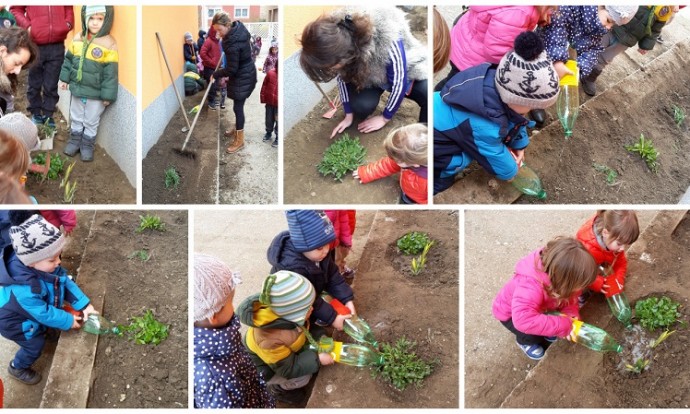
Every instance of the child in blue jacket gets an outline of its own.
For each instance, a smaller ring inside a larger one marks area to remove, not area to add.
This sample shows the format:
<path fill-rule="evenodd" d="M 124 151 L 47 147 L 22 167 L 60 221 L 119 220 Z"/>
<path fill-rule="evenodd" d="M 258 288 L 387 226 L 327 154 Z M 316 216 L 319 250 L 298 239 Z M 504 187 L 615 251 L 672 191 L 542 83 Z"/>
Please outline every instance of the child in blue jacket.
<path fill-rule="evenodd" d="M 556 103 L 559 91 L 558 75 L 544 51 L 544 44 L 534 32 L 523 32 L 515 39 L 514 48 L 503 57 L 497 67 L 488 63 L 481 64 L 458 73 L 447 82 L 441 92 L 434 93 L 434 194 L 444 191 L 453 185 L 456 176 L 475 159 L 485 170 L 499 179 L 509 181 L 515 177 L 529 142 L 526 127 L 534 127 L 534 122 L 524 118 L 529 110 L 537 108 L 544 109 Z"/>
<path fill-rule="evenodd" d="M 21 223 L 15 223 L 10 229 L 11 246 L 5 246 L 0 263 L 0 335 L 15 342 L 20 348 L 7 368 L 12 378 L 33 386 L 41 381 L 41 375 L 32 369 L 31 365 L 40 357 L 45 343 L 45 333 L 49 327 L 61 330 L 80 329 L 82 321 L 95 311 L 89 299 L 67 275 L 65 269 L 60 266 L 60 255 L 65 245 L 65 238 L 58 229 L 36 213 Z M 73 309 L 83 312 L 83 318 L 75 315 L 63 309 L 64 304 L 70 304 Z"/>

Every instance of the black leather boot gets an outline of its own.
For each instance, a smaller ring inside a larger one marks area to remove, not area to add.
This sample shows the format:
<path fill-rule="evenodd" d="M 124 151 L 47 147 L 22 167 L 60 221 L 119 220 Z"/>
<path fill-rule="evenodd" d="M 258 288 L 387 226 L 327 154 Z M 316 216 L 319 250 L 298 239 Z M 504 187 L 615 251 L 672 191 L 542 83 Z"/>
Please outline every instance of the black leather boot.
<path fill-rule="evenodd" d="M 543 109 L 534 109 L 530 110 L 530 116 L 536 123 L 539 128 L 544 126 L 544 124 L 546 120 L 546 111 Z"/>
<path fill-rule="evenodd" d="M 603 68 L 599 66 L 595 66 L 592 71 L 589 75 L 581 79 L 583 91 L 590 96 L 596 96 L 596 85 L 595 83 L 597 79 L 601 74 L 603 70 Z"/>

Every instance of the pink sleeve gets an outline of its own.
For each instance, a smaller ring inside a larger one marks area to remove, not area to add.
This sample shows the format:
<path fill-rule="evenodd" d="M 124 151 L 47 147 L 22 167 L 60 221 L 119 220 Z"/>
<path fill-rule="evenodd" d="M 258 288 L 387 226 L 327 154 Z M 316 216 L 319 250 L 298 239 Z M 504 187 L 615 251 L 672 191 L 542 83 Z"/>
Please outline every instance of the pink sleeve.
<path fill-rule="evenodd" d="M 56 212 L 60 218 L 65 231 L 69 233 L 76 227 L 77 223 L 77 218 L 75 210 L 57 210 Z"/>
<path fill-rule="evenodd" d="M 340 211 L 338 219 L 340 222 L 340 227 L 341 231 L 340 234 L 340 238 L 341 244 L 347 247 L 352 247 L 352 231 L 350 225 L 349 217 L 346 211 Z"/>
<path fill-rule="evenodd" d="M 513 48 L 514 41 L 518 35 L 524 31 L 532 31 L 536 25 L 536 21 L 533 23 L 531 14 L 533 14 L 534 6 L 516 8 L 511 6 L 504 11 L 493 15 L 487 28 L 484 40 L 484 45 L 489 62 L 498 63 L 505 54 Z"/>

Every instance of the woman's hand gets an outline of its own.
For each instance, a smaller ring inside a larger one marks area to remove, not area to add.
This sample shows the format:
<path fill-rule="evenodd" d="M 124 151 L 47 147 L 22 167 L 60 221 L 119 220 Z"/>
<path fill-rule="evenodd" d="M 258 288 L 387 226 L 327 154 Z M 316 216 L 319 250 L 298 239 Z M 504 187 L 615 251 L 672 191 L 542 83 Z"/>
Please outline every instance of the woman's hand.
<path fill-rule="evenodd" d="M 385 118 L 383 115 L 377 115 L 366 120 L 362 122 L 358 125 L 358 131 L 362 133 L 368 133 L 377 131 L 384 127 L 390 120 Z"/>
<path fill-rule="evenodd" d="M 346 114 L 344 119 L 334 128 L 330 137 L 330 139 L 334 138 L 336 134 L 337 134 L 341 133 L 351 125 L 353 121 L 353 113 L 348 113 L 350 114 Z"/>
<path fill-rule="evenodd" d="M 553 65 L 560 79 L 567 75 L 574 75 L 574 72 L 573 72 L 569 69 L 566 67 L 565 62 L 559 61 L 553 63 Z"/>

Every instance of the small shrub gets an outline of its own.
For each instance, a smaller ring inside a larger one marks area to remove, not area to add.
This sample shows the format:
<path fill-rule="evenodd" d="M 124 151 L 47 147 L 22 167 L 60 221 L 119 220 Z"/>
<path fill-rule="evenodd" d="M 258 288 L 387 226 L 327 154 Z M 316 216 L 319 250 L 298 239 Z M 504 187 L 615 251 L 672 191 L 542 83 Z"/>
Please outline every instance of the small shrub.
<path fill-rule="evenodd" d="M 434 241 L 429 241 L 425 246 L 423 250 L 421 255 L 417 258 L 413 258 L 411 264 L 411 270 L 413 275 L 416 276 L 420 274 L 424 270 L 427 260 L 427 255 L 430 248 L 434 245 Z"/>
<path fill-rule="evenodd" d="M 133 340 L 138 344 L 152 344 L 157 345 L 167 338 L 169 333 L 169 327 L 155 319 L 151 310 L 147 310 L 143 316 L 136 317 L 132 318 L 132 322 L 127 326 L 118 326 L 120 331 L 133 337 Z"/>
<path fill-rule="evenodd" d="M 144 216 L 140 216 L 140 224 L 136 231 L 140 233 L 148 229 L 148 230 L 165 231 L 165 224 L 160 217 L 148 214 Z"/>
<path fill-rule="evenodd" d="M 165 171 L 165 189 L 176 189 L 179 185 L 180 181 L 180 177 L 174 166 L 169 166 Z"/>
<path fill-rule="evenodd" d="M 638 358 L 633 365 L 627 364 L 625 365 L 626 369 L 627 370 L 633 373 L 638 374 L 639 374 L 646 369 L 649 364 L 650 361 L 646 359 L 642 358 Z"/>
<path fill-rule="evenodd" d="M 146 249 L 143 249 L 132 252 L 129 256 L 128 254 L 128 259 L 131 259 L 136 258 L 143 262 L 146 262 L 150 260 L 151 256 L 147 250 Z"/>
<path fill-rule="evenodd" d="M 680 128 L 684 121 L 686 116 L 684 109 L 675 105 L 674 104 L 672 108 L 673 110 L 673 115 L 674 121 L 679 128 Z"/>
<path fill-rule="evenodd" d="M 633 145 L 626 145 L 625 148 L 628 151 L 632 153 L 637 153 L 644 160 L 648 167 L 652 172 L 657 173 L 659 165 L 657 159 L 659 154 L 653 144 L 651 140 L 645 138 L 643 134 L 641 134 L 639 141 Z"/>
<path fill-rule="evenodd" d="M 635 316 L 643 327 L 649 331 L 653 331 L 657 328 L 668 328 L 677 321 L 682 316 L 678 310 L 681 304 L 665 296 L 661 298 L 653 297 L 638 301 L 635 306 Z"/>
<path fill-rule="evenodd" d="M 422 232 L 414 231 L 406 234 L 397 241 L 397 246 L 400 251 L 405 255 L 417 255 L 421 253 L 424 249 L 427 244 L 431 242 L 431 239 L 428 234 Z"/>
<path fill-rule="evenodd" d="M 317 166 L 319 173 L 325 176 L 333 175 L 335 180 L 342 182 L 342 177 L 362 164 L 366 155 L 366 149 L 361 145 L 358 137 L 354 138 L 350 138 L 348 134 L 344 134 L 343 137 L 332 143 L 325 151 L 322 161 Z"/>
<path fill-rule="evenodd" d="M 59 153 L 55 153 L 50 155 L 50 168 L 46 176 L 49 180 L 57 180 L 62 172 L 64 168 L 64 164 L 68 157 L 62 158 Z M 40 153 L 31 159 L 33 164 L 42 165 L 46 165 L 46 153 Z"/>
<path fill-rule="evenodd" d="M 595 171 L 596 171 L 605 175 L 607 185 L 612 185 L 616 184 L 618 177 L 617 171 L 605 165 L 592 164 Z"/>
<path fill-rule="evenodd" d="M 422 360 L 414 351 L 417 343 L 409 341 L 403 336 L 393 345 L 386 343 L 382 343 L 383 364 L 372 368 L 372 377 L 381 377 L 390 382 L 393 386 L 399 390 L 403 390 L 413 383 L 416 387 L 420 387 L 424 379 L 432 373 L 435 363 Z"/>

